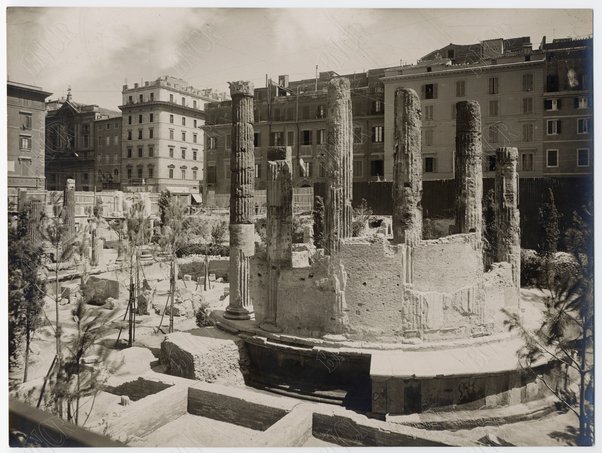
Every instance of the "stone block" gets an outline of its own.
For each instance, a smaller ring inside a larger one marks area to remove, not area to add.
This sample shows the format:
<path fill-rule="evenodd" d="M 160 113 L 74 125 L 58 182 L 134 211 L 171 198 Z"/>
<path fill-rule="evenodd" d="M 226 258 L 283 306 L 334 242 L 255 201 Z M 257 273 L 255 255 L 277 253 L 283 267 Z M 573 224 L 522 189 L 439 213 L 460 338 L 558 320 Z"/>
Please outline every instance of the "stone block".
<path fill-rule="evenodd" d="M 188 281 L 192 281 L 192 278 L 190 274 L 185 274 L 183 277 L 183 281 L 190 282 Z"/>
<path fill-rule="evenodd" d="M 82 288 L 83 297 L 86 303 L 94 305 L 104 305 L 105 301 L 110 297 L 115 299 L 119 299 L 120 291 L 120 286 L 117 280 L 98 277 L 96 276 L 90 276 Z"/>
<path fill-rule="evenodd" d="M 300 268 L 309 267 L 309 253 L 306 249 L 302 251 L 293 251 L 292 254 L 292 267 L 295 268 Z"/>

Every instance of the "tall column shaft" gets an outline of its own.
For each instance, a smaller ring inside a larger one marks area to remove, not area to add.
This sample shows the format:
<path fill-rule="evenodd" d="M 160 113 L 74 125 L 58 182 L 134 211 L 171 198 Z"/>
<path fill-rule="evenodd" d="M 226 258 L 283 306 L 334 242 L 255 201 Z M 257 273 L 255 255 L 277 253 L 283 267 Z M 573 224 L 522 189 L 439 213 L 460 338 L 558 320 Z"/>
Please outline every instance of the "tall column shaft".
<path fill-rule="evenodd" d="M 68 238 L 72 237 L 75 233 L 75 179 L 67 179 L 63 197 L 63 221 L 67 228 L 67 236 Z"/>
<path fill-rule="evenodd" d="M 517 172 L 518 150 L 514 147 L 505 147 L 496 149 L 495 206 L 495 220 L 497 232 L 497 240 L 496 261 L 503 261 L 511 264 L 514 283 L 520 289 L 520 215 L 518 207 L 519 181 Z"/>
<path fill-rule="evenodd" d="M 252 309 L 249 288 L 249 277 L 250 259 L 254 254 L 254 182 L 255 174 L 253 112 L 253 84 L 245 81 L 230 82 L 230 90 L 232 101 L 231 167 L 230 216 L 230 254 L 229 275 L 230 287 L 229 304 L 226 310 L 225 317 L 232 319 L 250 319 L 249 313 Z"/>
<path fill-rule="evenodd" d="M 422 238 L 422 208 L 421 204 L 422 192 L 421 124 L 421 104 L 417 93 L 411 89 L 401 88 L 396 91 L 394 107 L 395 111 L 394 122 L 395 120 L 394 143 L 395 148 L 394 161 L 393 207 L 393 237 L 396 244 L 402 243 L 413 244 Z"/>
<path fill-rule="evenodd" d="M 275 330 L 277 321 L 278 291 L 281 269 L 291 267 L 292 255 L 293 213 L 293 189 L 292 166 L 292 154 L 290 148 L 275 148 L 268 151 L 267 194 L 267 212 L 266 245 L 268 272 L 268 296 L 266 314 L 261 327 L 267 330 Z"/>
<path fill-rule="evenodd" d="M 483 190 L 482 171 L 481 115 L 479 103 L 475 101 L 461 101 L 456 104 L 456 143 L 455 166 L 456 201 L 456 233 L 463 233 L 476 232 L 480 238 L 482 227 L 482 194 Z"/>
<path fill-rule="evenodd" d="M 339 248 L 339 240 L 352 236 L 353 209 L 352 204 L 353 160 L 353 137 L 352 106 L 350 92 L 350 81 L 345 78 L 335 78 L 330 81 L 328 87 L 326 132 L 327 136 L 327 149 L 325 161 L 327 174 L 327 183 L 325 205 L 325 250 L 327 254 L 335 253 Z"/>

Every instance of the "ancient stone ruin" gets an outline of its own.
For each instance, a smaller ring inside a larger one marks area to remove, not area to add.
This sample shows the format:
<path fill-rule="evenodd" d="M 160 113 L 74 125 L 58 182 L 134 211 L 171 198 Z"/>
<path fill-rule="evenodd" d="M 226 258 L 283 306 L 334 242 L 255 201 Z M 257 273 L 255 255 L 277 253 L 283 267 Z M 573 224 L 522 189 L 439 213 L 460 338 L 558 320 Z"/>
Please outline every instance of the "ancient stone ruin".
<path fill-rule="evenodd" d="M 477 102 L 467 101 L 457 103 L 456 172 L 457 197 L 455 234 L 435 240 L 422 240 L 422 215 L 421 106 L 417 94 L 411 89 L 399 89 L 395 95 L 395 148 L 393 198 L 393 242 L 383 236 L 351 238 L 352 120 L 349 99 L 349 81 L 337 78 L 331 82 L 328 92 L 327 166 L 329 177 L 325 207 L 325 251 L 316 250 L 307 262 L 295 259 L 297 252 L 292 247 L 292 198 L 290 192 L 290 156 L 285 149 L 274 149 L 269 169 L 267 250 L 251 257 L 249 271 L 242 274 L 249 280 L 249 294 L 254 306 L 256 321 L 267 330 L 319 338 L 329 334 L 345 334 L 347 339 L 393 342 L 421 342 L 441 339 L 477 337 L 503 331 L 502 308 L 514 310 L 518 307 L 520 244 L 517 202 L 516 152 L 512 147 L 498 150 L 499 165 L 496 181 L 498 247 L 496 253 L 496 261 L 489 272 L 484 271 L 481 233 L 482 179 L 481 111 Z M 247 190 L 234 191 L 237 180 L 233 176 L 233 206 L 238 206 L 240 195 Z M 239 168 L 238 156 L 234 156 L 233 172 Z M 239 112 L 236 98 L 234 111 Z M 235 292 L 239 283 L 232 283 Z"/>

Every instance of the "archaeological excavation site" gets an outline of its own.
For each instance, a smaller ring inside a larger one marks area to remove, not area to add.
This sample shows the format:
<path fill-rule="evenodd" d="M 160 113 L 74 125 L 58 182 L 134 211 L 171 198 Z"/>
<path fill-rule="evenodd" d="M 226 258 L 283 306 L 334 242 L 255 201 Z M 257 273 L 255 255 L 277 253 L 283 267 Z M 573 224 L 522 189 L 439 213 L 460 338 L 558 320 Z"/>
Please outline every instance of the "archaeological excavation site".
<path fill-rule="evenodd" d="M 125 306 L 127 293 L 130 298 L 119 328 L 102 340 L 108 349 L 102 363 L 113 366 L 98 393 L 81 401 L 92 406 L 86 435 L 64 423 L 61 429 L 71 429 L 65 441 L 105 442 L 140 447 L 457 446 L 529 444 L 528 436 L 539 429 L 537 423 L 556 410 L 551 398 L 559 364 L 541 357 L 524 370 L 517 359 L 525 339 L 505 325 L 509 317 L 532 316 L 521 295 L 521 240 L 516 147 L 498 147 L 494 191 L 495 247 L 485 247 L 483 228 L 483 189 L 480 103 L 472 100 L 456 103 L 454 221 L 447 234 L 435 239 L 423 239 L 422 108 L 416 91 L 403 87 L 395 91 L 393 215 L 381 219 L 379 227 L 352 232 L 355 219 L 352 183 L 353 155 L 353 116 L 349 79 L 338 77 L 328 82 L 325 166 L 327 177 L 321 224 L 306 222 L 299 227 L 294 205 L 295 160 L 290 146 L 269 147 L 263 235 L 259 238 L 256 222 L 253 84 L 243 81 L 229 83 L 232 102 L 231 183 L 228 225 L 229 256 L 172 261 L 167 253 L 156 261 L 143 246 L 135 258 L 143 291 L 132 300 L 133 274 L 119 264 L 128 260 L 121 247 L 116 258 L 82 283 L 84 297 L 102 307 Z M 49 376 L 22 385 L 20 395 L 39 405 Z M 130 202 L 141 206 L 141 216 L 154 214 L 148 195 Z M 64 192 L 63 205 L 73 213 L 75 198 L 72 184 Z M 70 304 L 80 286 L 76 283 L 60 285 Z M 129 219 L 119 227 L 121 242 L 136 227 Z M 75 214 L 66 214 L 66 224 L 73 228 Z M 70 309 L 57 303 L 56 313 Z M 102 241 L 95 253 L 102 256 Z"/>

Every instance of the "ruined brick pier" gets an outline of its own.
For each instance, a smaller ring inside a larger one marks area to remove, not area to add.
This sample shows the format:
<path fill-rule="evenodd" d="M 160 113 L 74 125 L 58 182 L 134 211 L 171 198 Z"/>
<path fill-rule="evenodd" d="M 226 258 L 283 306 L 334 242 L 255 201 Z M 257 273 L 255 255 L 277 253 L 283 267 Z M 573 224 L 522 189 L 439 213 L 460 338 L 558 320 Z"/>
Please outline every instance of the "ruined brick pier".
<path fill-rule="evenodd" d="M 337 78 L 330 81 L 328 87 L 326 132 L 327 136 L 327 141 L 325 165 L 327 173 L 327 183 L 325 205 L 325 253 L 330 255 L 339 251 L 340 239 L 352 237 L 352 218 L 353 214 L 352 203 L 353 157 L 353 136 L 352 109 L 349 80 L 345 78 Z"/>
<path fill-rule="evenodd" d="M 246 81 L 229 82 L 232 101 L 231 177 L 230 202 L 230 255 L 229 274 L 230 288 L 229 303 L 224 316 L 231 319 L 250 319 L 251 301 L 249 290 L 249 260 L 254 254 L 254 180 L 255 174 L 253 112 L 253 83 Z"/>
<path fill-rule="evenodd" d="M 517 167 L 518 151 L 516 147 L 505 147 L 496 149 L 496 166 L 495 189 L 496 202 L 495 217 L 497 232 L 497 240 L 496 261 L 503 261 L 512 264 L 513 283 L 520 289 L 520 216 L 518 206 L 518 196 L 519 192 Z"/>
<path fill-rule="evenodd" d="M 292 154 L 291 147 L 279 147 L 268 149 L 267 214 L 266 239 L 266 247 L 268 274 L 268 284 L 266 309 L 264 320 L 261 324 L 261 328 L 271 331 L 280 330 L 276 327 L 277 317 L 277 309 L 279 282 L 282 269 L 287 269 L 291 268 L 292 254 L 293 210 Z"/>
<path fill-rule="evenodd" d="M 395 245 L 401 243 L 414 244 L 422 238 L 422 209 L 421 205 L 422 191 L 421 125 L 421 108 L 420 99 L 413 89 L 400 88 L 395 92 L 395 141 L 393 199 L 393 236 Z"/>
<path fill-rule="evenodd" d="M 456 104 L 456 143 L 455 166 L 456 201 L 456 219 L 455 223 L 456 233 L 463 233 L 476 232 L 480 238 L 482 227 L 482 194 L 483 190 L 482 175 L 481 117 L 479 103 L 475 101 L 461 101 Z"/>

